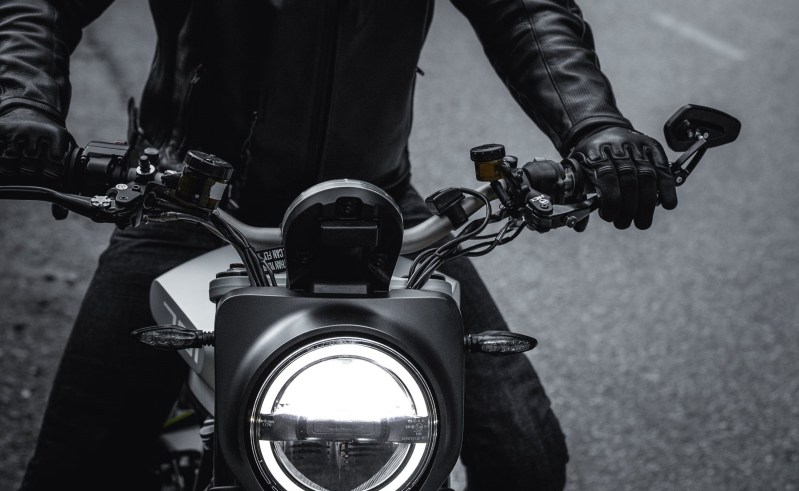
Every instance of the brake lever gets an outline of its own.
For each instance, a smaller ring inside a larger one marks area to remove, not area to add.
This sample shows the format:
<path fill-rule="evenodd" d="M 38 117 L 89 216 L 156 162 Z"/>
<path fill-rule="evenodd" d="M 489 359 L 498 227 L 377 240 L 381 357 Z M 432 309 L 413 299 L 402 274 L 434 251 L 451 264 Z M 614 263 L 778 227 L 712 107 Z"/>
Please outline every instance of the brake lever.
<path fill-rule="evenodd" d="M 524 210 L 524 217 L 527 227 L 542 234 L 553 229 L 565 226 L 580 232 L 584 231 L 590 214 L 599 208 L 599 195 L 595 192 L 590 192 L 580 202 L 567 204 L 555 204 L 549 195 L 541 194 L 528 198 Z M 676 186 L 682 186 L 707 151 L 708 142 L 704 134 L 697 133 L 690 135 L 696 140 L 693 145 L 680 156 L 675 162 L 671 163 L 669 167 Z M 593 186 L 586 182 L 581 188 L 585 191 L 593 190 Z M 570 182 L 576 182 L 575 173 L 571 173 Z M 572 170 L 578 167 L 573 165 Z"/>

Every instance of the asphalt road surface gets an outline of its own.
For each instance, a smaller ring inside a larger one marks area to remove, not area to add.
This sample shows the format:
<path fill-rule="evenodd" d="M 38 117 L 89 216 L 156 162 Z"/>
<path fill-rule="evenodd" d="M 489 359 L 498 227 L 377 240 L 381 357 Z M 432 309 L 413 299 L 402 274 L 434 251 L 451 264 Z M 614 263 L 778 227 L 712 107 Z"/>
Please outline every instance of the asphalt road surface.
<path fill-rule="evenodd" d="M 641 131 L 660 137 L 664 120 L 687 102 L 717 107 L 740 118 L 744 129 L 736 144 L 710 151 L 687 185 L 679 189 L 680 206 L 672 212 L 658 211 L 652 229 L 619 231 L 595 217 L 583 235 L 560 229 L 543 236 L 530 233 L 477 263 L 513 328 L 537 337 L 541 344 L 530 356 L 544 382 L 566 433 L 570 451 L 569 490 L 658 490 L 799 489 L 799 201 L 796 191 L 799 174 L 795 148 L 799 127 L 799 64 L 799 4 L 794 0 L 749 1 L 739 0 L 673 1 L 605 0 L 584 3 L 584 13 L 593 26 L 603 67 L 615 87 L 619 106 Z M 45 204 L 0 202 L 0 431 L 0 489 L 13 489 L 31 452 L 50 383 L 75 312 L 111 229 L 77 217 L 54 223 Z M 420 65 L 426 74 L 418 80 L 412 152 L 415 182 L 424 195 L 446 185 L 473 185 L 467 149 L 480 143 L 499 142 L 524 162 L 536 156 L 555 158 L 554 150 L 517 107 L 488 64 L 469 25 L 447 2 L 437 2 L 437 14 Z M 153 50 L 153 33 L 144 1 L 119 0 L 86 34 L 71 64 L 74 95 L 69 125 L 78 142 L 120 139 L 125 133 L 124 102 L 140 92 Z"/>

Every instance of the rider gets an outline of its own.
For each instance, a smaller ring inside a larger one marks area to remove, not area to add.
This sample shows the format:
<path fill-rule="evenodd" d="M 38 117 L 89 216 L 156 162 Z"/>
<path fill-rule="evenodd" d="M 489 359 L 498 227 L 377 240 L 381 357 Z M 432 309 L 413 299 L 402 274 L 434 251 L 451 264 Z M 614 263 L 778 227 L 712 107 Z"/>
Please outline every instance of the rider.
<path fill-rule="evenodd" d="M 157 50 L 139 108 L 131 108 L 130 143 L 139 148 L 154 146 L 161 151 L 163 166 L 175 166 L 189 148 L 206 150 L 232 162 L 237 170 L 227 208 L 243 220 L 260 225 L 276 225 L 287 205 L 300 191 L 321 180 L 348 176 L 380 185 L 398 201 L 409 224 L 423 219 L 427 212 L 410 183 L 408 144 L 416 63 L 431 20 L 434 1 L 204 0 L 150 1 L 158 38 Z M 50 397 L 36 451 L 28 467 L 23 489 L 141 489 L 145 486 L 148 450 L 187 369 L 174 353 L 156 352 L 130 340 L 130 330 L 154 323 L 147 309 L 149 284 L 157 275 L 219 244 L 216 239 L 187 225 L 165 224 L 115 232 L 100 261 L 70 337 Z M 475 29 L 494 68 L 524 110 L 562 153 L 577 158 L 601 194 L 600 216 L 620 228 L 649 228 L 657 201 L 669 210 L 677 201 L 664 152 L 655 140 L 635 131 L 618 110 L 608 81 L 599 69 L 590 29 L 572 0 L 452 0 Z M 64 125 L 69 103 L 68 59 L 86 26 L 113 0 L 3 0 L 0 4 L 0 179 L 20 184 L 36 174 L 58 188 L 72 139 Z M 494 358 L 470 356 L 467 362 L 466 424 L 462 454 L 470 489 L 561 489 L 564 485 L 567 456 L 564 437 L 537 376 L 525 356 Z M 508 328 L 469 261 L 457 259 L 445 269 L 463 284 L 463 318 L 468 332 Z"/>

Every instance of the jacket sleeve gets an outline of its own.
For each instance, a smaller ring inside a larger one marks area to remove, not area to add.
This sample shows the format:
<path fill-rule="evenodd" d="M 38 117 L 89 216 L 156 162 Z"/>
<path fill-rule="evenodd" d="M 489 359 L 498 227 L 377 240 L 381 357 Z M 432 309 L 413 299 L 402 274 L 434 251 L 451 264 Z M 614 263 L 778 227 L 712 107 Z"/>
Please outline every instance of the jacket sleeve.
<path fill-rule="evenodd" d="M 593 128 L 605 125 L 618 125 L 630 128 L 630 122 L 622 116 L 617 108 L 610 83 L 600 70 L 590 26 L 584 21 L 579 7 L 571 0 L 452 0 L 453 4 L 467 17 L 477 34 L 492 65 L 522 108 L 549 137 L 564 156 L 581 136 Z"/>
<path fill-rule="evenodd" d="M 82 29 L 102 13 L 113 0 L 0 0 L 0 114 L 14 107 L 21 106 L 37 109 L 45 112 L 63 123 L 69 107 L 71 92 L 69 80 L 69 57 L 80 40 Z"/>

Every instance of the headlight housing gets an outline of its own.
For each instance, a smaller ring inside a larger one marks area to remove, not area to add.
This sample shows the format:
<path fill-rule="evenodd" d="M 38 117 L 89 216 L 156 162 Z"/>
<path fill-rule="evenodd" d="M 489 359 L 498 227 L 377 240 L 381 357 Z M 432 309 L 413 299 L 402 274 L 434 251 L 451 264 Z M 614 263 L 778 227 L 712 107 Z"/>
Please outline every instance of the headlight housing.
<path fill-rule="evenodd" d="M 438 428 L 437 413 L 429 386 L 410 362 L 396 351 L 382 343 L 355 337 L 337 337 L 314 342 L 293 352 L 270 373 L 258 392 L 250 417 L 250 442 L 257 467 L 264 477 L 290 491 L 357 491 L 406 489 L 419 481 L 430 462 Z"/>

